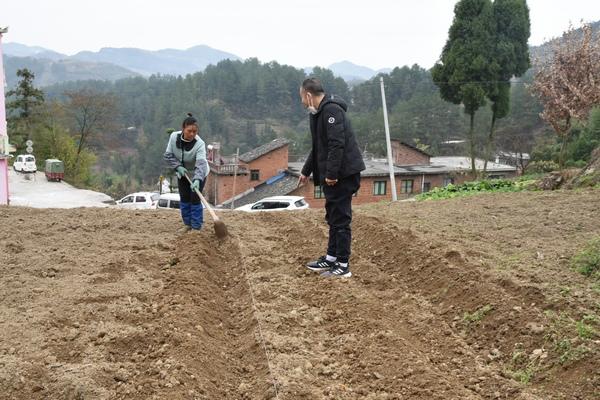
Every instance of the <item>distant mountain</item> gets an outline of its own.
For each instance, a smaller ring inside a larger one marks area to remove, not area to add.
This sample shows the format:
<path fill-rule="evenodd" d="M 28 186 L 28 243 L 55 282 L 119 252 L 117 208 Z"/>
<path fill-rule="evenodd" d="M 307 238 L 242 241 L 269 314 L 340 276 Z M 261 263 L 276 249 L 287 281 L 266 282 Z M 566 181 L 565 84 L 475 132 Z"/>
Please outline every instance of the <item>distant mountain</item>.
<path fill-rule="evenodd" d="M 85 51 L 70 56 L 37 46 L 28 46 L 17 43 L 7 43 L 2 46 L 5 57 L 6 78 L 8 86 L 14 85 L 16 78 L 15 73 L 18 68 L 28 68 L 36 74 L 36 85 L 43 86 L 66 81 L 93 79 L 102 80 L 115 80 L 127 77 L 141 75 L 148 76 L 153 74 L 172 75 L 182 75 L 202 71 L 210 64 L 216 64 L 220 61 L 226 59 L 237 60 L 241 58 L 229 53 L 201 45 L 193 47 L 186 50 L 166 49 L 154 51 L 132 48 L 104 48 L 97 52 Z"/>
<path fill-rule="evenodd" d="M 553 55 L 553 47 L 557 41 L 562 40 L 562 35 L 552 39 L 538 46 L 530 46 L 530 56 L 533 64 L 536 60 L 543 62 Z M 590 24 L 593 32 L 597 40 L 600 40 L 600 21 L 597 21 Z M 577 30 L 581 32 L 581 28 Z"/>
<path fill-rule="evenodd" d="M 374 70 L 368 67 L 358 65 L 346 60 L 332 64 L 328 68 L 337 76 L 341 77 L 345 80 L 355 82 L 368 80 L 380 73 L 386 73 L 391 71 L 391 68 L 382 69 L 378 70 Z"/>
<path fill-rule="evenodd" d="M 7 43 L 3 45 L 3 51 L 5 55 L 20 57 L 43 58 L 56 61 L 57 60 L 64 59 L 68 57 L 67 55 L 56 52 L 42 47 L 34 46 L 29 46 L 17 43 Z"/>
<path fill-rule="evenodd" d="M 203 45 L 199 45 L 186 50 L 168 49 L 153 51 L 131 48 L 103 48 L 97 52 L 84 51 L 71 56 L 70 59 L 91 62 L 100 62 L 111 63 L 147 76 L 154 74 L 173 75 L 182 75 L 202 71 L 210 64 L 216 64 L 224 59 L 239 60 L 238 56 Z"/>
<path fill-rule="evenodd" d="M 67 81 L 86 80 L 107 80 L 112 81 L 128 77 L 136 76 L 139 74 L 113 64 L 105 63 L 94 63 L 65 59 L 56 61 L 44 58 L 22 57 L 4 56 L 4 62 L 5 74 L 8 88 L 14 86 L 18 80 L 16 73 L 18 69 L 26 68 L 32 71 L 35 75 L 35 85 L 41 87 Z"/>

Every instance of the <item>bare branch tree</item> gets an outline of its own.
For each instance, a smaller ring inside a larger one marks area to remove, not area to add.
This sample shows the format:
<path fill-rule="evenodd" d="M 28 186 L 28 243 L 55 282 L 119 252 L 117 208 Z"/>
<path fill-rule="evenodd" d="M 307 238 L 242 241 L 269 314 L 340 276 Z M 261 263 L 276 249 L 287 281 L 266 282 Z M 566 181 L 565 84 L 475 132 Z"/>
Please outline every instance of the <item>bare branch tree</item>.
<path fill-rule="evenodd" d="M 564 168 L 566 147 L 571 135 L 571 129 L 575 120 L 585 124 L 592 108 L 600 103 L 600 42 L 594 35 L 592 28 L 589 24 L 584 24 L 581 30 L 577 30 L 571 27 L 565 32 L 560 40 L 556 40 L 553 45 L 553 55 L 543 62 L 535 61 L 536 70 L 532 91 L 540 100 L 544 108 L 541 117 L 551 125 L 562 141 L 560 164 Z"/>
<path fill-rule="evenodd" d="M 87 145 L 92 135 L 104 131 L 109 131 L 114 129 L 116 125 L 116 115 L 117 113 L 116 100 L 113 95 L 101 93 L 88 89 L 83 89 L 75 91 L 68 91 L 64 94 L 69 98 L 66 106 L 73 120 L 79 138 L 78 143 L 76 165 L 81 152 Z"/>

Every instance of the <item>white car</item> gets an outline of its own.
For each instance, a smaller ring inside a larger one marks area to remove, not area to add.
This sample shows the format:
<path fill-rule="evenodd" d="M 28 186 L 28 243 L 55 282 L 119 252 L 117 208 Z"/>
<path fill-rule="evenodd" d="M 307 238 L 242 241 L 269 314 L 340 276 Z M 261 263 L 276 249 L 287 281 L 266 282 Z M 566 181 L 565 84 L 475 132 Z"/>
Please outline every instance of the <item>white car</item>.
<path fill-rule="evenodd" d="M 18 155 L 13 165 L 13 170 L 21 172 L 36 172 L 37 170 L 35 157 L 32 155 Z"/>
<path fill-rule="evenodd" d="M 138 192 L 126 196 L 116 202 L 117 207 L 125 209 L 154 209 L 159 199 L 159 194 L 151 192 Z"/>
<path fill-rule="evenodd" d="M 275 211 L 281 211 L 300 210 L 309 208 L 308 204 L 304 199 L 304 197 L 298 196 L 277 196 L 273 197 L 267 197 L 257 202 L 236 208 L 236 210 L 248 212 Z"/>
<path fill-rule="evenodd" d="M 180 197 L 178 193 L 163 193 L 159 198 L 157 204 L 157 209 L 173 209 L 178 210 L 180 207 Z"/>

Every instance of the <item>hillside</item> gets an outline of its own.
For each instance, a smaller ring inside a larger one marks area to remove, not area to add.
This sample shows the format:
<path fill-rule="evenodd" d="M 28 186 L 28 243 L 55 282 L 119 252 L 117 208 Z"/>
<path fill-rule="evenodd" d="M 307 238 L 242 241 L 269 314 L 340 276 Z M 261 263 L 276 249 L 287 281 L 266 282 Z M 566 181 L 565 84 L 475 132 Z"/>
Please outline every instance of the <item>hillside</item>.
<path fill-rule="evenodd" d="M 2 299 L 3 340 L 0 344 L 0 392 L 10 399 L 76 398 L 181 399 L 307 399 L 366 400 L 384 399 L 445 400 L 450 399 L 565 400 L 597 398 L 600 381 L 600 326 L 598 282 L 570 268 L 570 259 L 600 233 L 598 191 L 486 195 L 442 202 L 380 204 L 356 208 L 353 234 L 352 279 L 328 281 L 302 267 L 309 258 L 322 253 L 327 233 L 322 210 L 268 214 L 222 213 L 232 237 L 218 243 L 209 223 L 203 231 L 178 238 L 175 233 L 180 224 L 177 213 L 104 209 L 44 210 L 13 207 L 3 210 L 0 238 L 0 295 Z"/>
<path fill-rule="evenodd" d="M 70 59 L 65 59 L 53 60 L 44 58 L 22 57 L 4 56 L 4 62 L 5 74 L 8 88 L 14 86 L 18 80 L 16 75 L 17 69 L 27 68 L 35 74 L 35 82 L 37 86 L 46 87 L 51 85 L 68 81 L 99 80 L 114 81 L 120 79 L 137 76 L 139 74 L 113 64 L 106 63 L 78 61 Z"/>
<path fill-rule="evenodd" d="M 349 61 L 342 61 L 329 65 L 328 67 L 336 76 L 340 77 L 349 82 L 358 82 L 367 80 L 372 78 L 379 73 L 387 73 L 391 72 L 391 68 L 376 70 L 363 66 L 355 64 Z"/>
<path fill-rule="evenodd" d="M 553 46 L 555 42 L 561 40 L 561 37 L 557 37 L 549 40 L 543 44 L 539 46 L 531 46 L 530 49 L 531 59 L 533 63 L 536 60 L 540 60 L 542 61 L 548 59 L 552 54 L 553 50 Z M 600 39 L 600 21 L 596 21 L 591 24 L 593 32 L 597 35 L 599 41 Z"/>
<path fill-rule="evenodd" d="M 216 64 L 224 59 L 239 60 L 238 56 L 203 45 L 199 45 L 185 50 L 167 49 L 152 51 L 133 48 L 103 48 L 97 52 L 84 51 L 71 56 L 70 59 L 92 62 L 100 62 L 111 63 L 147 76 L 154 74 L 173 75 L 184 75 L 202 71 L 209 65 Z"/>

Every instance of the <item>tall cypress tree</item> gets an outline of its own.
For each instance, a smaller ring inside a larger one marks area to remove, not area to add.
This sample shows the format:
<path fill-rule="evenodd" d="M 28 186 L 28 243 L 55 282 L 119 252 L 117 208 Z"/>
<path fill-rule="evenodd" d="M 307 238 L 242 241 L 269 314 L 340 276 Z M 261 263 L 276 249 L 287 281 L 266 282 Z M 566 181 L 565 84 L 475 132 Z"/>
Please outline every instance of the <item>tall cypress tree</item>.
<path fill-rule="evenodd" d="M 475 142 L 474 123 L 475 115 L 479 108 L 486 104 L 486 97 L 490 90 L 498 69 L 497 64 L 490 62 L 492 58 L 490 44 L 494 37 L 492 4 L 490 0 L 460 0 L 455 7 L 455 16 L 449 32 L 449 36 L 442 52 L 441 58 L 432 69 L 432 76 L 435 83 L 439 88 L 441 96 L 444 100 L 464 106 L 464 111 L 470 118 L 468 139 L 472 174 L 476 176 L 475 160 L 477 155 Z"/>
<path fill-rule="evenodd" d="M 484 169 L 485 174 L 488 161 L 491 157 L 494 143 L 494 137 L 497 120 L 506 117 L 510 110 L 510 79 L 524 74 L 530 68 L 528 41 L 530 34 L 530 26 L 529 11 L 526 0 L 495 0 L 493 4 L 493 14 L 495 34 L 492 43 L 493 49 L 491 62 L 495 65 L 497 75 L 494 80 L 496 83 L 490 87 L 488 97 L 492 104 L 492 120 L 486 143 L 486 149 Z"/>
<path fill-rule="evenodd" d="M 6 105 L 8 112 L 8 127 L 12 137 L 13 143 L 15 143 L 19 149 L 23 147 L 25 140 L 31 138 L 31 131 L 35 121 L 34 115 L 36 108 L 39 108 L 44 102 L 44 93 L 39 89 L 35 88 L 33 82 L 35 78 L 35 74 L 26 68 L 17 70 L 17 75 L 20 79 L 16 88 L 5 93 L 9 99 Z"/>

